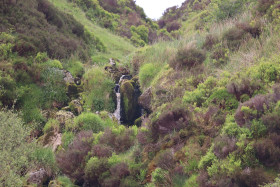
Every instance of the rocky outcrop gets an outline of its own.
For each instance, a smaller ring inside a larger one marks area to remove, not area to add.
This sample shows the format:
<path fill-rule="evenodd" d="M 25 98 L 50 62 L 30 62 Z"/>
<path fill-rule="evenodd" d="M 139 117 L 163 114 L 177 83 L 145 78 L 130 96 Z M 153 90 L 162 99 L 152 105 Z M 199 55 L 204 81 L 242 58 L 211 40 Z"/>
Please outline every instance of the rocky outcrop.
<path fill-rule="evenodd" d="M 76 100 L 72 100 L 69 104 L 69 107 L 70 111 L 76 115 L 78 115 L 82 113 L 83 109 L 81 102 L 81 100 L 79 99 L 74 99 Z"/>
<path fill-rule="evenodd" d="M 34 184 L 38 186 L 42 186 L 49 178 L 49 176 L 47 172 L 44 168 L 42 168 L 36 171 L 32 172 L 31 171 L 28 175 L 28 178 L 27 183 L 30 184 Z"/>
<path fill-rule="evenodd" d="M 57 150 L 58 146 L 60 146 L 62 143 L 62 134 L 60 133 L 49 133 L 54 135 L 51 135 L 53 136 L 48 137 L 48 141 L 46 140 L 43 141 L 46 143 L 45 147 L 51 147 L 53 152 L 55 152 Z M 46 137 L 48 135 L 47 133 Z"/>
<path fill-rule="evenodd" d="M 138 101 L 140 106 L 144 109 L 149 113 L 153 112 L 152 111 L 151 103 L 152 97 L 152 93 L 151 88 L 149 88 L 140 96 Z"/>
<path fill-rule="evenodd" d="M 59 121 L 60 125 L 65 125 L 65 123 L 69 120 L 71 120 L 75 117 L 73 113 L 68 111 L 61 110 L 56 113 L 56 118 L 55 116 L 56 120 L 57 120 Z"/>
<path fill-rule="evenodd" d="M 138 103 L 138 99 L 140 95 L 139 84 L 137 83 L 137 79 L 126 80 L 124 79 L 121 84 L 120 86 L 121 102 L 121 121 L 126 124 L 134 124 L 135 118 L 136 120 L 139 116 L 140 118 L 141 112 L 140 107 Z"/>

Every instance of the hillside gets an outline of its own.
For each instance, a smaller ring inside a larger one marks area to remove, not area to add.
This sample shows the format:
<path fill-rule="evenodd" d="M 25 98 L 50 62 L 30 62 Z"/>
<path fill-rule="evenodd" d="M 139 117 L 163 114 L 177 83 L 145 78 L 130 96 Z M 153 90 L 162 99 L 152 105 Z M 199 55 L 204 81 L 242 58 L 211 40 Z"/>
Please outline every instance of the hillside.
<path fill-rule="evenodd" d="M 280 162 L 280 62 L 279 58 L 280 42 L 280 2 L 275 0 L 187 0 L 179 7 L 168 8 L 157 23 L 147 18 L 142 9 L 130 0 L 31 0 L 27 1 L 5 0 L 0 3 L 0 144 L 0 185 L 5 186 L 29 186 L 70 187 L 79 186 L 130 187 L 135 186 L 206 187 L 257 187 L 279 186 Z"/>

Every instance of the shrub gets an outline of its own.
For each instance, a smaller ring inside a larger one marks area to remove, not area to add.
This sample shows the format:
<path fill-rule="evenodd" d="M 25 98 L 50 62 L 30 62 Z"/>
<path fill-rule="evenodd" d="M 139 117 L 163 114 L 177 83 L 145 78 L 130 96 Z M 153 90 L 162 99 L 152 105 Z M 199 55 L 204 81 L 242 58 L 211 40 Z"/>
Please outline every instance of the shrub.
<path fill-rule="evenodd" d="M 83 64 L 78 60 L 74 58 L 69 59 L 65 64 L 64 62 L 64 68 L 70 72 L 73 77 L 82 77 L 84 73 L 84 71 Z"/>
<path fill-rule="evenodd" d="M 14 79 L 10 76 L 5 76 L 1 74 L 0 75 L 0 99 L 1 103 L 5 106 L 11 107 L 14 103 L 14 101 L 16 98 L 16 83 Z"/>
<path fill-rule="evenodd" d="M 158 167 L 165 170 L 171 170 L 173 167 L 174 169 L 175 163 L 172 152 L 169 150 L 165 150 L 167 151 L 162 151 L 160 154 L 159 152 L 155 159 L 155 162 L 157 166 Z"/>
<path fill-rule="evenodd" d="M 109 167 L 108 160 L 104 158 L 99 159 L 96 157 L 92 157 L 87 163 L 84 171 L 85 173 L 85 179 L 88 185 L 89 184 L 90 186 L 94 185 L 102 183 L 101 182 L 100 178 L 102 177 L 102 174 L 108 170 L 109 170 Z"/>
<path fill-rule="evenodd" d="M 63 67 L 60 61 L 56 60 L 50 60 L 46 62 L 47 67 L 52 68 L 63 69 Z"/>
<path fill-rule="evenodd" d="M 213 47 L 214 46 L 218 43 L 218 37 L 214 35 L 210 34 L 208 34 L 205 39 L 203 46 L 203 48 L 208 49 L 206 50 L 211 50 Z"/>
<path fill-rule="evenodd" d="M 262 86 L 261 82 L 257 80 L 252 80 L 248 78 L 241 78 L 243 79 L 238 79 L 231 82 L 227 85 L 227 89 L 229 93 L 234 94 L 238 101 L 240 101 L 245 102 L 241 99 L 246 95 L 251 98 L 252 96 L 261 90 Z"/>
<path fill-rule="evenodd" d="M 145 88 L 149 87 L 149 86 L 154 78 L 157 74 L 159 72 L 157 66 L 155 64 L 151 63 L 146 63 L 148 64 L 144 64 L 140 69 L 139 74 L 139 80 L 141 87 Z"/>
<path fill-rule="evenodd" d="M 214 142 L 214 146 L 213 151 L 216 156 L 220 159 L 222 159 L 226 158 L 229 154 L 237 149 L 236 142 L 237 140 L 235 138 L 231 138 L 227 136 L 223 135 L 225 136 L 220 136 L 216 138 L 215 138 Z"/>
<path fill-rule="evenodd" d="M 254 145 L 254 146 L 256 153 L 256 158 L 267 167 L 271 167 L 279 163 L 280 149 L 276 147 L 270 139 L 260 139 L 262 140 L 258 140 Z"/>
<path fill-rule="evenodd" d="M 254 138 L 260 138 L 266 135 L 267 131 L 267 130 L 266 126 L 262 123 L 262 121 L 253 120 L 250 129 Z"/>
<path fill-rule="evenodd" d="M 235 97 L 231 94 L 224 88 L 220 88 L 213 92 L 213 94 L 207 99 L 207 103 L 212 103 L 219 106 L 220 108 L 228 110 L 233 110 L 237 108 L 239 103 L 238 102 Z"/>
<path fill-rule="evenodd" d="M 118 153 L 126 151 L 132 146 L 133 146 L 134 141 L 134 137 L 133 133 L 134 132 L 129 129 L 126 129 L 126 130 L 119 133 L 115 133 L 111 130 L 110 129 L 106 129 L 104 133 L 100 138 L 99 142 L 100 144 L 104 144 L 111 147 Z"/>
<path fill-rule="evenodd" d="M 130 29 L 132 34 L 133 35 L 137 35 L 141 38 L 140 39 L 144 41 L 146 45 L 148 42 L 148 36 L 149 30 L 145 25 L 141 25 L 137 27 L 133 26 L 132 25 Z"/>
<path fill-rule="evenodd" d="M 73 141 L 75 137 L 74 133 L 70 132 L 66 132 L 62 134 L 62 147 L 65 149 L 69 148 L 68 147 Z"/>
<path fill-rule="evenodd" d="M 35 147 L 34 143 L 28 143 L 27 141 L 30 134 L 30 130 L 28 126 L 24 125 L 22 120 L 20 119 L 18 115 L 9 111 L 0 111 L 0 145 L 1 143 L 0 152 L 1 169 L 0 182 L 0 186 L 23 186 L 23 182 L 22 182 L 21 178 L 24 177 L 31 165 L 30 159 Z"/>
<path fill-rule="evenodd" d="M 191 91 L 186 91 L 183 98 L 183 101 L 187 103 L 194 104 L 199 107 L 207 100 L 212 93 L 216 85 L 217 79 L 211 76 L 209 76 L 204 82 L 199 84 L 195 90 Z"/>
<path fill-rule="evenodd" d="M 110 168 L 111 175 L 117 177 L 115 178 L 121 179 L 125 177 L 130 175 L 129 169 L 127 164 L 122 162 L 123 163 L 119 163 Z"/>
<path fill-rule="evenodd" d="M 80 184 L 80 185 L 84 183 L 84 168 L 86 164 L 86 157 L 91 149 L 91 147 L 93 139 L 93 133 L 90 131 L 83 131 L 79 133 L 78 133 L 75 138 L 72 144 L 70 144 L 67 150 L 61 151 L 56 155 L 56 160 L 60 169 L 62 170 L 62 172 L 68 176 L 76 181 L 76 184 Z"/>
<path fill-rule="evenodd" d="M 239 48 L 246 36 L 246 32 L 243 30 L 239 28 L 235 27 L 232 28 L 228 30 L 223 34 L 223 38 L 225 41 L 228 47 L 232 50 L 237 50 Z"/>
<path fill-rule="evenodd" d="M 258 0 L 257 10 L 262 14 L 264 15 L 268 10 L 276 1 L 274 0 Z"/>
<path fill-rule="evenodd" d="M 280 100 L 279 91 L 279 86 L 277 85 L 275 86 L 274 87 L 274 93 L 270 93 L 265 95 L 259 95 L 252 98 L 250 100 L 239 105 L 238 109 L 235 114 L 235 119 L 238 125 L 242 126 L 249 123 L 251 120 L 255 119 L 259 119 L 264 113 L 264 112 L 270 110 L 268 109 L 272 109 L 274 103 L 276 103 Z"/>
<path fill-rule="evenodd" d="M 213 162 L 217 160 L 217 158 L 213 152 L 213 147 L 211 147 L 208 151 L 205 156 L 203 156 L 199 162 L 198 168 L 200 169 L 204 168 L 208 168 L 207 167 L 212 165 Z"/>
<path fill-rule="evenodd" d="M 245 6 L 244 5 L 250 0 L 238 0 L 234 1 L 230 0 L 226 0 L 222 1 L 215 1 L 215 5 L 213 5 L 214 8 L 213 13 L 215 18 L 219 21 L 234 17 L 236 15 L 239 13 L 241 13 Z"/>
<path fill-rule="evenodd" d="M 59 130 L 59 122 L 57 120 L 53 119 L 49 119 L 47 123 L 45 125 L 43 129 L 43 131 L 45 134 L 51 132 L 51 131 L 55 131 L 58 132 Z"/>
<path fill-rule="evenodd" d="M 66 102 L 68 99 L 67 95 L 66 94 L 66 87 L 65 82 L 63 78 L 63 73 L 62 71 L 55 68 L 46 68 L 41 74 L 42 81 L 45 83 L 43 89 L 44 93 L 44 97 L 46 101 L 50 104 L 51 102 L 56 101 L 62 103 Z"/>
<path fill-rule="evenodd" d="M 190 45 L 179 49 L 176 55 L 175 59 L 171 60 L 170 65 L 173 69 L 180 69 L 191 68 L 198 65 L 202 64 L 206 58 L 205 52 L 201 50 L 196 48 L 196 47 Z"/>
<path fill-rule="evenodd" d="M 93 154 L 91 154 L 95 157 L 102 158 L 107 157 L 111 157 L 113 152 L 113 149 L 110 147 L 106 145 L 96 144 L 98 145 L 94 145 L 92 150 Z"/>
<path fill-rule="evenodd" d="M 57 167 L 54 153 L 53 152 L 50 148 L 45 148 L 37 147 L 32 154 L 32 160 L 35 164 L 38 167 L 42 167 L 46 170 L 48 171 L 49 175 L 55 175 L 57 171 Z"/>
<path fill-rule="evenodd" d="M 113 98 L 116 95 L 113 92 L 115 85 L 112 79 L 105 74 L 105 71 L 98 67 L 96 67 L 87 71 L 84 76 L 84 89 L 85 91 L 82 96 L 85 102 L 85 104 L 84 105 L 94 111 L 100 111 L 105 110 L 111 112 L 115 111 L 115 104 Z"/>
<path fill-rule="evenodd" d="M 82 114 L 75 118 L 74 121 L 74 129 L 81 130 L 90 130 L 95 133 L 99 133 L 98 132 L 104 129 L 104 123 L 102 119 L 96 114 L 92 113 L 82 113 Z"/>
<path fill-rule="evenodd" d="M 246 168 L 236 176 L 236 179 L 239 186 L 259 186 L 264 184 L 270 181 L 271 181 L 270 176 L 266 173 L 264 169 L 260 168 Z"/>
<path fill-rule="evenodd" d="M 165 170 L 160 168 L 156 168 L 154 172 L 153 170 L 152 177 L 152 182 L 156 184 L 157 185 L 161 186 L 161 185 L 165 186 L 169 186 L 170 184 L 168 171 Z"/>
<path fill-rule="evenodd" d="M 166 27 L 167 31 L 170 32 L 178 30 L 181 28 L 181 24 L 177 21 L 175 20 L 172 22 L 167 24 Z"/>
<path fill-rule="evenodd" d="M 223 64 L 227 62 L 229 58 L 229 49 L 228 49 L 224 47 L 220 44 L 218 44 L 214 46 L 214 49 L 211 55 L 211 58 L 214 59 L 214 63 L 218 65 Z"/>
<path fill-rule="evenodd" d="M 186 181 L 184 185 L 184 186 L 188 186 L 197 187 L 199 186 L 197 182 L 197 177 L 199 176 L 195 174 L 191 176 L 186 180 Z"/>

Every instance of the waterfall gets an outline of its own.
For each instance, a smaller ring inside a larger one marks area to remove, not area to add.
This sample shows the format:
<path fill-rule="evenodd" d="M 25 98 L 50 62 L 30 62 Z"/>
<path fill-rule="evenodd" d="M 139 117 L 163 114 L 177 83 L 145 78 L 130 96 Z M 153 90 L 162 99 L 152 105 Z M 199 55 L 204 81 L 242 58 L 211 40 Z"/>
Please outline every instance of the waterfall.
<path fill-rule="evenodd" d="M 121 119 L 121 96 L 120 89 L 120 85 L 122 81 L 126 76 L 127 75 L 122 75 L 120 79 L 118 84 L 116 84 L 115 89 L 115 91 L 117 99 L 117 107 L 113 115 L 117 118 L 120 123 Z"/>

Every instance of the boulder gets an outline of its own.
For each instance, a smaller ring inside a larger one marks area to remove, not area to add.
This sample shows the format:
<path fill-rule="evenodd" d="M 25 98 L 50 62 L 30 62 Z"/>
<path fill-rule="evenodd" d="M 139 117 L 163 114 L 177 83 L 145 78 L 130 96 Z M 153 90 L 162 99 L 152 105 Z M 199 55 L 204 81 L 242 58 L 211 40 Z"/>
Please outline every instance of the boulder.
<path fill-rule="evenodd" d="M 69 71 L 63 70 L 64 78 L 65 83 L 67 84 L 71 84 L 75 83 L 75 81 L 73 77 Z"/>
<path fill-rule="evenodd" d="M 144 109 L 149 113 L 153 112 L 152 111 L 151 102 L 153 96 L 152 95 L 151 87 L 149 88 L 140 96 L 138 101 L 140 106 Z"/>
<path fill-rule="evenodd" d="M 30 184 L 34 184 L 38 186 L 42 186 L 49 178 L 50 177 L 47 172 L 44 168 L 40 168 L 39 170 L 32 172 L 31 171 L 28 175 L 27 183 Z"/>
<path fill-rule="evenodd" d="M 61 125 L 65 125 L 65 123 L 69 120 L 71 120 L 75 117 L 73 113 L 68 111 L 61 110 L 57 112 L 56 115 L 55 119 L 59 121 Z"/>
<path fill-rule="evenodd" d="M 81 113 L 83 110 L 82 103 L 81 105 L 80 99 L 74 99 L 76 100 L 72 100 L 69 104 L 70 111 L 76 115 L 82 114 Z"/>
<path fill-rule="evenodd" d="M 57 132 L 53 133 L 48 133 L 44 139 L 44 143 L 45 143 L 44 147 L 51 147 L 53 152 L 55 152 L 57 150 L 58 146 L 60 146 L 62 143 L 62 134 L 60 133 L 56 133 Z M 52 134 L 52 136 L 48 135 L 51 134 Z"/>

